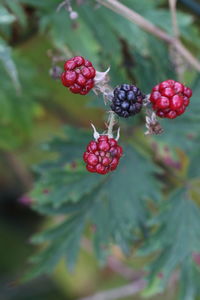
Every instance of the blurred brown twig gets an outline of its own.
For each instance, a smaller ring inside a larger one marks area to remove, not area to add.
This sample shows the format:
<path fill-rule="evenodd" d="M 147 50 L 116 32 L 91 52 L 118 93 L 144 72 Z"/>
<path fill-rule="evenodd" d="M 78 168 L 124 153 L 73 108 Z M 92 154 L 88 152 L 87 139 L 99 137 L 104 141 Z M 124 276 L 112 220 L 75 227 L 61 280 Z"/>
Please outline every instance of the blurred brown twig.
<path fill-rule="evenodd" d="M 171 46 L 173 46 L 180 55 L 195 69 L 200 72 L 200 61 L 194 57 L 192 53 L 184 46 L 177 36 L 171 36 L 167 33 L 136 12 L 116 0 L 96 0 L 98 3 L 110 9 L 126 18 L 140 27 L 144 30 L 154 35 L 160 39 L 166 42 Z"/>

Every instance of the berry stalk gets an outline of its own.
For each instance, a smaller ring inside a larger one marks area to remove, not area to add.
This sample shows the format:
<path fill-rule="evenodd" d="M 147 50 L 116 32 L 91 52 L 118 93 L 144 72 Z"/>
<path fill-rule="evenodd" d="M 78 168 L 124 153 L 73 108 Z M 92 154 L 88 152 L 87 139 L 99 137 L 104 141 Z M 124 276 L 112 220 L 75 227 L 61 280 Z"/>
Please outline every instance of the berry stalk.
<path fill-rule="evenodd" d="M 115 113 L 112 111 L 109 112 L 108 122 L 109 126 L 108 124 L 108 129 L 107 133 L 109 137 L 113 137 L 113 128 L 115 124 Z"/>

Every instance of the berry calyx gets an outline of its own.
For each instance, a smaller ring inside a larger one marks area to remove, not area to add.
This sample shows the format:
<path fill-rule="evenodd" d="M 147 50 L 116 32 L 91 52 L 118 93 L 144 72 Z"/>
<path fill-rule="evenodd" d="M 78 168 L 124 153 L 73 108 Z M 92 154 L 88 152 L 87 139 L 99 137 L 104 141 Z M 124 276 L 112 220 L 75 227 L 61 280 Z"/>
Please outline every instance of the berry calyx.
<path fill-rule="evenodd" d="M 75 56 L 65 62 L 64 67 L 65 71 L 61 74 L 61 79 L 62 83 L 64 86 L 69 88 L 71 92 L 77 94 L 86 95 L 94 86 L 94 80 L 96 73 L 96 71 L 93 66 L 91 62 L 87 60 L 80 56 Z"/>
<path fill-rule="evenodd" d="M 144 96 L 140 90 L 140 89 L 133 85 L 125 84 L 121 84 L 123 85 L 117 86 L 114 90 L 114 96 L 112 99 L 111 109 L 118 115 L 121 117 L 127 118 L 136 114 L 140 112 L 142 108 L 142 104 L 144 97 Z"/>
<path fill-rule="evenodd" d="M 186 108 L 189 104 L 190 102 L 190 98 L 192 95 L 192 90 L 188 87 L 185 86 L 181 83 L 170 79 L 160 83 L 153 88 L 152 91 L 150 95 L 150 100 L 152 104 L 153 109 L 159 117 L 164 118 L 168 118 L 173 119 L 184 113 Z"/>
<path fill-rule="evenodd" d="M 101 174 L 103 175 L 109 173 L 107 172 L 113 171 L 117 168 L 119 161 L 123 153 L 123 151 L 122 147 L 118 145 L 117 141 L 113 138 L 110 138 L 106 135 L 101 135 L 96 141 L 92 141 L 88 144 L 86 152 L 84 152 L 83 157 L 84 160 L 86 164 L 86 167 L 89 172 Z"/>

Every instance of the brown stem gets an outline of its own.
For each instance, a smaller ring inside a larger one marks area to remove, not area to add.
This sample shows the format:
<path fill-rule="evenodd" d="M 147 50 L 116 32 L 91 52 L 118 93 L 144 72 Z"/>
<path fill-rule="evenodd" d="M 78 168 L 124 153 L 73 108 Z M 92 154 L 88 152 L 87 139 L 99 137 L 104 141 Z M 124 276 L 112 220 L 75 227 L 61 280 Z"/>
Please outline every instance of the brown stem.
<path fill-rule="evenodd" d="M 110 290 L 97 293 L 92 296 L 87 297 L 80 299 L 83 300 L 115 300 L 131 296 L 143 290 L 144 289 L 146 285 L 146 281 L 144 279 L 140 279 L 130 284 L 125 285 L 121 287 Z"/>
<path fill-rule="evenodd" d="M 179 55 L 179 51 L 173 46 L 171 46 L 170 52 L 172 61 L 173 61 L 177 74 L 179 81 L 183 81 L 184 79 L 185 64 L 184 63 L 183 58 L 184 57 Z M 177 19 L 176 7 L 177 1 L 178 0 L 168 0 L 169 2 L 169 6 L 171 14 L 172 23 L 173 31 L 174 36 L 176 40 L 176 42 L 180 42 L 180 38 L 179 40 L 180 34 Z"/>
<path fill-rule="evenodd" d="M 113 255 L 110 255 L 108 258 L 106 266 L 114 272 L 120 275 L 126 279 L 129 280 L 139 280 L 143 279 L 146 274 L 146 272 L 142 271 L 134 271 L 133 269 L 126 265 L 121 261 Z M 86 238 L 83 238 L 81 244 L 83 249 L 89 253 L 91 254 L 93 251 L 90 241 Z"/>
<path fill-rule="evenodd" d="M 173 30 L 174 36 L 178 39 L 180 34 L 178 26 L 177 18 L 176 7 L 177 0 L 169 0 L 169 5 L 171 13 L 172 23 Z"/>
<path fill-rule="evenodd" d="M 191 52 L 187 49 L 185 47 L 176 37 L 172 37 L 149 21 L 139 14 L 119 2 L 120 1 L 114 0 L 96 0 L 97 2 L 106 7 L 121 15 L 132 22 L 140 27 L 147 32 L 151 33 L 152 34 L 162 40 L 175 47 L 175 48 L 185 59 L 192 67 L 198 71 L 200 71 L 200 61 L 193 56 Z"/>
<path fill-rule="evenodd" d="M 116 0 L 96 0 L 96 1 L 110 9 L 121 15 L 132 22 L 136 24 L 143 29 L 148 32 L 151 33 L 161 39 L 166 41 L 166 42 L 170 43 L 173 38 L 169 35 L 146 19 L 136 12 L 127 7 Z"/>

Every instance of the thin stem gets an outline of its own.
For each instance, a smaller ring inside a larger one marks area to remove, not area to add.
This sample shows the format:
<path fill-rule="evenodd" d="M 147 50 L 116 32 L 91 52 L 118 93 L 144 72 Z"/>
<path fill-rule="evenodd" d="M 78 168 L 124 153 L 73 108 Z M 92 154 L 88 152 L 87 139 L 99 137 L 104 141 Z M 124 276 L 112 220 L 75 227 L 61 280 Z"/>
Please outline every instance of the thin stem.
<path fill-rule="evenodd" d="M 185 65 L 183 59 L 183 57 L 179 55 L 179 52 L 172 44 L 171 49 L 171 59 L 173 60 L 177 74 L 179 81 L 183 81 L 184 78 L 183 73 L 184 75 Z M 171 14 L 172 23 L 173 33 L 175 38 L 177 42 L 180 42 L 179 36 L 180 36 L 179 28 L 178 26 L 176 8 L 177 0 L 168 0 L 169 2 L 169 6 Z"/>
<path fill-rule="evenodd" d="M 141 291 L 145 288 L 146 284 L 146 280 L 142 279 L 140 279 L 130 284 L 125 285 L 121 287 L 106 291 L 97 293 L 92 296 L 87 297 L 80 299 L 83 300 L 115 300 L 131 296 Z"/>
<path fill-rule="evenodd" d="M 140 27 L 145 31 L 150 33 L 171 45 L 178 51 L 180 55 L 182 55 L 185 59 L 192 67 L 198 71 L 200 71 L 200 61 L 193 56 L 191 52 L 187 49 L 185 47 L 176 37 L 172 37 L 149 21 L 147 20 L 139 14 L 119 2 L 120 1 L 114 0 L 96 0 L 97 2 L 106 7 L 121 15 L 132 22 Z"/>
<path fill-rule="evenodd" d="M 136 24 L 143 29 L 151 33 L 161 39 L 166 41 L 166 42 L 170 43 L 173 38 L 162 30 L 136 12 L 132 10 L 116 0 L 95 0 L 99 3 L 103 5 L 121 15 L 132 22 Z"/>
<path fill-rule="evenodd" d="M 177 38 L 178 39 L 180 34 L 178 26 L 177 18 L 176 7 L 177 0 L 169 0 L 169 6 L 170 8 L 172 21 L 173 31 L 175 38 Z"/>
<path fill-rule="evenodd" d="M 107 134 L 112 137 L 113 135 L 113 128 L 115 124 L 115 113 L 112 111 L 110 111 L 109 114 L 108 122 L 109 122 Z"/>
<path fill-rule="evenodd" d="M 110 255 L 108 258 L 106 266 L 114 272 L 125 278 L 125 279 L 133 281 L 134 280 L 136 280 L 143 279 L 145 275 L 146 277 L 146 272 L 142 271 L 135 271 L 128 266 L 126 265 L 116 257 L 114 255 Z M 90 241 L 86 238 L 84 237 L 82 240 L 81 244 L 83 249 L 89 253 L 92 254 L 93 252 L 92 246 Z"/>

